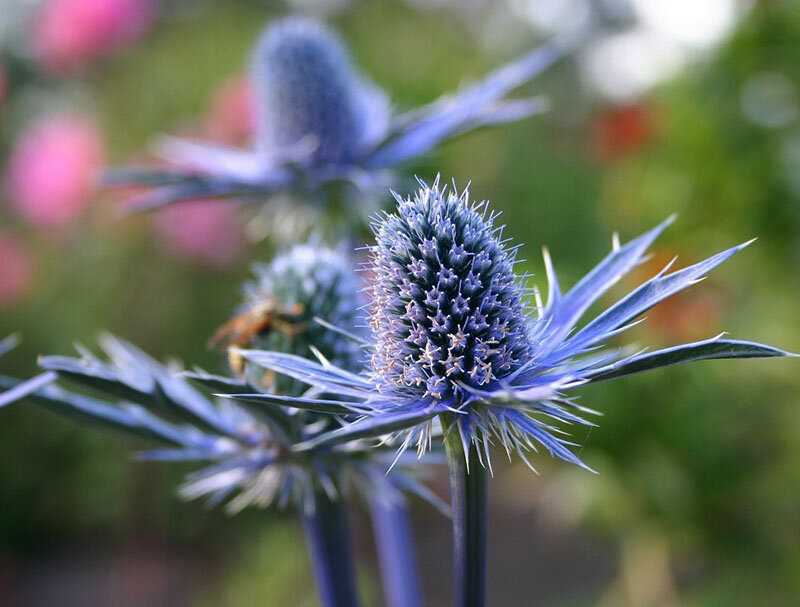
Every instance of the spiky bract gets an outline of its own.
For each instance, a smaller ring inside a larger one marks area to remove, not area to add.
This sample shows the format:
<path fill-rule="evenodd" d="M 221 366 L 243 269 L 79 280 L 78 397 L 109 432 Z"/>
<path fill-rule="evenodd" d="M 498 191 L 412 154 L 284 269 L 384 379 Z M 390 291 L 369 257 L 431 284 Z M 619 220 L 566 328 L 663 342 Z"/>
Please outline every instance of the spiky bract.
<path fill-rule="evenodd" d="M 101 394 L 102 399 L 75 393 L 55 384 L 43 387 L 29 396 L 33 401 L 55 411 L 162 443 L 165 447 L 139 453 L 140 459 L 170 462 L 209 462 L 208 466 L 189 474 L 179 493 L 186 499 L 207 498 L 214 504 L 227 500 L 230 513 L 251 505 L 264 507 L 276 502 L 281 505 L 296 502 L 308 511 L 314 508 L 314 495 L 322 491 L 333 499 L 350 485 L 370 495 L 375 490 L 394 500 L 405 489 L 436 500 L 413 476 L 401 472 L 389 479 L 382 474 L 389 455 L 361 442 L 318 450 L 299 450 L 294 447 L 330 430 L 333 419 L 317 415 L 326 407 L 317 401 L 311 407 L 306 398 L 266 393 L 258 386 L 233 378 L 218 376 L 199 371 L 180 375 L 177 369 L 165 367 L 130 344 L 107 335 L 100 341 L 109 361 L 101 360 L 82 348 L 81 359 L 58 356 L 43 357 L 39 362 L 45 370 Z M 341 399 L 335 402 L 339 413 L 350 406 Z M 344 417 L 357 415 L 360 409 L 356 406 Z"/>
<path fill-rule="evenodd" d="M 4 376 L 0 376 L 0 407 L 7 405 L 22 399 L 34 392 L 51 383 L 55 380 L 55 375 L 47 372 L 25 381 L 10 377 Z M 0 340 L 0 357 L 17 346 L 19 340 L 16 335 L 11 335 Z"/>

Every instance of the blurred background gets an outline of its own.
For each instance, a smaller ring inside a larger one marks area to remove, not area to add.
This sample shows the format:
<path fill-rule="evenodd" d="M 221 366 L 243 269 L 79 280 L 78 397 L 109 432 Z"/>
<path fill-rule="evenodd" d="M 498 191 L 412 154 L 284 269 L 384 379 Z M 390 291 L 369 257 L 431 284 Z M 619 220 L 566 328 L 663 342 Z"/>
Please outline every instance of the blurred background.
<path fill-rule="evenodd" d="M 397 108 L 410 108 L 470 80 L 553 35 L 569 33 L 582 41 L 575 53 L 527 90 L 549 95 L 553 109 L 543 117 L 464 137 L 410 168 L 406 174 L 472 181 L 473 199 L 489 198 L 503 212 L 509 234 L 526 245 L 527 268 L 541 284 L 540 246 L 549 245 L 564 284 L 569 286 L 608 251 L 614 230 L 627 240 L 676 211 L 680 219 L 658 243 L 652 260 L 616 291 L 631 287 L 679 253 L 682 266 L 757 235 L 760 241 L 697 287 L 659 307 L 628 336 L 641 344 L 663 345 L 709 337 L 722 331 L 800 351 L 800 275 L 800 12 L 795 1 L 758 0 L 298 0 L 291 2 L 156 0 L 3 0 L 0 25 L 0 335 L 19 332 L 24 343 L 2 361 L 3 372 L 29 376 L 40 353 L 67 354 L 107 329 L 161 358 L 173 357 L 211 369 L 223 369 L 223 356 L 207 348 L 208 335 L 234 310 L 251 262 L 273 254 L 275 242 L 248 239 L 248 210 L 225 204 L 191 203 L 152 215 L 120 218 L 120 193 L 97 193 L 93 186 L 100 166 L 143 160 L 158 133 L 192 134 L 234 145 L 246 144 L 251 134 L 251 107 L 245 72 L 250 46 L 269 18 L 297 11 L 321 15 L 342 33 L 362 68 L 389 91 Z M 581 401 L 603 412 L 599 428 L 576 433 L 583 459 L 601 472 L 597 477 L 540 456 L 540 476 L 498 460 L 491 491 L 489 604 L 566 606 L 795 605 L 800 592 L 800 375 L 794 361 L 705 363 L 584 390 Z M 21 402 L 3 412 L 0 424 L 0 594 L 2 605 L 228 606 L 316 604 L 302 536 L 290 512 L 250 510 L 234 518 L 178 500 L 173 491 L 185 469 L 131 462 L 134 441 L 82 427 Z M 449 604 L 449 523 L 423 503 L 413 508 L 424 584 L 431 607 Z M 357 504 L 353 516 L 366 605 L 381 604 L 369 532 Z M 443 470 L 433 488 L 447 496 Z"/>

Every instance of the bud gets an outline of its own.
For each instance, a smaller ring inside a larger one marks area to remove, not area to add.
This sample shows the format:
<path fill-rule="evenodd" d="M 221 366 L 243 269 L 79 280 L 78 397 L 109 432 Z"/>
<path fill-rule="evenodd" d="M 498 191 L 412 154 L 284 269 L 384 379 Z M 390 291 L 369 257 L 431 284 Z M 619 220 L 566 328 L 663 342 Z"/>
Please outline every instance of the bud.
<path fill-rule="evenodd" d="M 331 362 L 346 369 L 357 370 L 362 362 L 362 355 L 355 341 L 316 322 L 317 317 L 347 332 L 357 333 L 357 319 L 362 305 L 359 282 L 348 256 L 336 250 L 310 242 L 295 246 L 276 257 L 271 263 L 255 265 L 255 280 L 244 287 L 245 301 L 238 315 L 219 330 L 215 341 L 226 339 L 230 345 L 243 348 L 273 350 L 306 357 L 311 355 L 311 347 L 315 348 Z M 246 372 L 251 382 L 284 393 L 298 393 L 303 390 L 301 385 L 286 378 L 260 372 L 254 377 L 249 366 Z M 245 371 L 244 362 L 239 359 L 234 348 L 231 352 L 230 361 L 233 372 Z"/>
<path fill-rule="evenodd" d="M 527 325 L 523 311 L 523 291 L 513 272 L 515 252 L 505 247 L 486 203 L 468 204 L 467 191 L 461 194 L 439 187 L 437 182 L 430 187 L 424 185 L 410 199 L 399 199 L 397 212 L 386 217 L 375 229 L 376 241 L 372 263 L 376 280 L 372 289 L 373 301 L 370 318 L 376 341 L 371 368 L 381 384 L 393 391 L 441 400 L 461 401 L 462 385 L 481 387 L 512 372 L 529 352 Z"/>
<path fill-rule="evenodd" d="M 313 164 L 347 164 L 355 159 L 371 129 L 370 121 L 374 117 L 368 106 L 382 97 L 385 110 L 386 101 L 374 85 L 365 81 L 354 66 L 346 48 L 336 35 L 315 21 L 306 18 L 292 17 L 274 23 L 266 29 L 255 49 L 251 67 L 257 105 L 257 144 L 262 152 L 273 153 L 307 144 L 314 147 L 311 159 Z"/>

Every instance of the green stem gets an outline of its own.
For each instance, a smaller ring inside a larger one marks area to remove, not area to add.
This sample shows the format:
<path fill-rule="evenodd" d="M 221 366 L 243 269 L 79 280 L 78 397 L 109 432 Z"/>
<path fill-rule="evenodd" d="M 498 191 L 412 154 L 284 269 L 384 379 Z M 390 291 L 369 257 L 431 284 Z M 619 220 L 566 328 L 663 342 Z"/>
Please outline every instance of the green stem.
<path fill-rule="evenodd" d="M 486 537 L 487 501 L 487 471 L 480 462 L 475 446 L 470 443 L 466 457 L 457 424 L 454 419 L 444 418 L 445 440 L 449 471 L 453 528 L 454 607 L 484 607 L 486 603 Z"/>

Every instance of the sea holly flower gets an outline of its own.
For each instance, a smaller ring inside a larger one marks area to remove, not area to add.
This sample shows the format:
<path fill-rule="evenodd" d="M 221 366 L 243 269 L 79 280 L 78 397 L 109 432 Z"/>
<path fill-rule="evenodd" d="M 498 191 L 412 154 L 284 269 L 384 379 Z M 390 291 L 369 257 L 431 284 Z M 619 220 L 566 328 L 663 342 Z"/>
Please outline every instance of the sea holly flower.
<path fill-rule="evenodd" d="M 647 249 L 672 219 L 624 245 L 615 240 L 612 252 L 570 290 L 563 294 L 548 254 L 544 255 L 549 286 L 546 304 L 534 296 L 536 315 L 528 316 L 524 278 L 515 274 L 517 246 L 511 246 L 486 202 L 470 204 L 467 194 L 439 186 L 438 179 L 431 187 L 424 183 L 411 198 L 397 197 L 397 211 L 379 216 L 374 223 L 375 243 L 371 248 L 371 359 L 369 371 L 356 375 L 323 359 L 315 362 L 277 352 L 243 351 L 239 354 L 251 363 L 309 384 L 323 394 L 314 402 L 327 403 L 325 393 L 346 395 L 350 402 L 338 406 L 340 415 L 361 408 L 360 419 L 294 447 L 301 451 L 336 447 L 352 440 L 381 437 L 384 444 L 399 444 L 401 453 L 413 443 L 421 453 L 428 448 L 440 422 L 448 452 L 455 529 L 457 605 L 480 605 L 485 592 L 485 479 L 493 445 L 499 444 L 507 454 L 516 453 L 530 466 L 529 452 L 543 448 L 556 458 L 590 469 L 573 451 L 562 427 L 572 424 L 593 425 L 587 418 L 592 412 L 569 396 L 579 386 L 674 364 L 710 359 L 786 356 L 787 352 L 765 345 L 720 337 L 649 352 L 608 347 L 609 340 L 637 322 L 643 313 L 662 300 L 700 281 L 705 275 L 750 243 L 736 246 L 676 272 L 667 267 L 592 320 L 577 326 L 586 312 L 612 285 L 641 262 Z"/>
<path fill-rule="evenodd" d="M 130 344 L 108 335 L 100 340 L 108 360 L 102 360 L 81 347 L 82 358 L 44 356 L 39 362 L 47 372 L 100 394 L 101 398 L 77 394 L 55 384 L 36 391 L 29 398 L 43 406 L 155 440 L 164 446 L 137 454 L 140 460 L 208 463 L 188 476 L 179 491 L 184 499 L 206 498 L 212 505 L 227 501 L 227 510 L 233 514 L 248 506 L 296 505 L 304 523 L 323 605 L 357 605 L 355 582 L 344 503 L 354 490 L 370 504 L 389 606 L 395 607 L 420 605 L 419 588 L 404 494 L 413 492 L 446 511 L 446 506 L 420 482 L 418 462 L 408 459 L 394 475 L 384 473 L 395 454 L 386 448 L 376 450 L 371 442 L 354 442 L 317 451 L 296 449 L 300 445 L 364 414 L 359 404 L 339 419 L 328 414 L 350 408 L 347 396 L 311 400 L 300 382 L 273 380 L 232 358 L 233 376 L 218 376 L 200 370 L 184 373 L 163 365 Z M 279 255 L 269 264 L 256 266 L 256 281 L 245 286 L 245 302 L 238 314 L 221 328 L 216 341 L 245 346 L 270 345 L 296 356 L 308 352 L 312 339 L 318 354 L 356 372 L 364 359 L 359 345 L 354 342 L 361 299 L 359 284 L 348 256 L 312 241 Z M 318 313 L 341 323 L 336 331 L 314 321 Z M 339 331 L 348 329 L 355 334 L 345 338 Z"/>
<path fill-rule="evenodd" d="M 345 369 L 356 370 L 361 368 L 365 356 L 355 334 L 352 338 L 344 337 L 330 326 L 342 328 L 352 333 L 357 333 L 364 304 L 361 283 L 353 268 L 353 260 L 343 250 L 330 248 L 313 239 L 306 243 L 293 246 L 270 262 L 254 264 L 255 279 L 244 286 L 244 301 L 235 316 L 221 327 L 212 339 L 212 344 L 228 344 L 231 369 L 235 374 L 247 376 L 250 381 L 272 392 L 300 396 L 306 389 L 305 385 L 283 377 L 267 376 L 258 367 L 248 366 L 235 353 L 239 347 L 280 351 L 301 356 L 309 356 L 313 348 L 328 360 Z"/>
<path fill-rule="evenodd" d="M 528 53 L 460 91 L 406 113 L 393 112 L 386 93 L 357 70 L 345 45 L 334 33 L 317 22 L 306 18 L 290 17 L 271 23 L 256 44 L 251 63 L 251 83 L 256 101 L 255 115 L 256 135 L 251 149 L 239 150 L 172 138 L 161 141 L 160 155 L 172 168 L 163 170 L 143 168 L 117 169 L 108 174 L 108 185 L 145 185 L 153 188 L 130 203 L 134 209 L 147 209 L 189 199 L 231 197 L 261 201 L 275 193 L 299 191 L 313 198 L 324 197 L 325 186 L 343 182 L 361 191 L 370 191 L 385 182 L 387 171 L 402 163 L 426 153 L 448 139 L 480 127 L 515 121 L 543 110 L 543 101 L 537 98 L 507 99 L 508 94 L 543 71 L 564 52 L 560 45 L 547 46 Z"/>
<path fill-rule="evenodd" d="M 180 490 L 181 496 L 188 499 L 207 497 L 213 505 L 228 500 L 227 509 L 233 514 L 250 505 L 266 507 L 276 502 L 283 506 L 294 502 L 304 511 L 313 512 L 320 491 L 334 499 L 348 482 L 340 477 L 366 475 L 372 465 L 381 470 L 386 457 L 354 444 L 327 451 L 319 459 L 312 450 L 299 457 L 292 445 L 317 435 L 330 425 L 331 418 L 315 419 L 312 414 L 327 410 L 316 401 L 313 408 L 305 405 L 306 398 L 292 397 L 266 392 L 242 379 L 211 374 L 203 371 L 181 372 L 177 367 L 162 365 L 134 346 L 110 335 L 104 335 L 99 342 L 109 360 L 103 361 L 81 346 L 82 357 L 43 356 L 39 365 L 61 378 L 103 394 L 103 400 L 70 394 L 59 387 L 35 395 L 34 400 L 58 401 L 64 411 L 82 413 L 108 425 L 158 440 L 166 447 L 139 453 L 138 459 L 161 461 L 210 461 L 213 465 L 190 475 Z M 409 477 L 398 481 L 397 487 L 420 488 L 422 493 L 429 494 Z M 233 401 L 226 394 L 252 391 L 252 398 Z M 363 487 L 370 483 L 359 477 L 353 486 Z M 281 407 L 264 407 L 261 402 L 280 403 Z"/>

